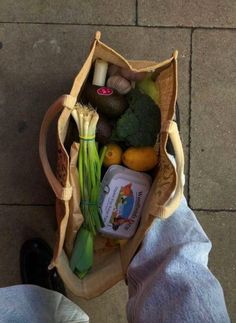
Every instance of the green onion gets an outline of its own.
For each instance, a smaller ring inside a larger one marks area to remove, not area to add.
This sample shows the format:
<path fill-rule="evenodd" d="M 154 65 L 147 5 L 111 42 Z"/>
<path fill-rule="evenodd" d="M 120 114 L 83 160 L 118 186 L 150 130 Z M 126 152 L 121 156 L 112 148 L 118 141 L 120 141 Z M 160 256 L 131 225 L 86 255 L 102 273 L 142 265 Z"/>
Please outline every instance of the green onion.
<path fill-rule="evenodd" d="M 70 266 L 72 270 L 73 271 L 82 279 L 92 267 L 93 257 L 93 235 L 86 229 L 82 226 L 80 229 L 78 234 L 76 240 L 72 256 L 70 262 Z"/>
<path fill-rule="evenodd" d="M 96 128 L 99 117 L 98 113 L 93 108 L 79 104 L 77 104 L 72 114 L 76 122 L 79 131 L 80 139 L 80 146 L 78 162 L 79 182 L 81 197 L 81 209 L 84 219 L 84 221 L 80 229 L 77 234 L 75 244 L 70 262 L 71 269 L 81 278 L 83 278 L 91 268 L 93 263 L 93 241 L 97 231 L 104 225 L 99 212 L 98 203 L 100 190 L 101 174 L 101 167 L 105 153 L 102 153 L 100 159 L 95 140 Z"/>

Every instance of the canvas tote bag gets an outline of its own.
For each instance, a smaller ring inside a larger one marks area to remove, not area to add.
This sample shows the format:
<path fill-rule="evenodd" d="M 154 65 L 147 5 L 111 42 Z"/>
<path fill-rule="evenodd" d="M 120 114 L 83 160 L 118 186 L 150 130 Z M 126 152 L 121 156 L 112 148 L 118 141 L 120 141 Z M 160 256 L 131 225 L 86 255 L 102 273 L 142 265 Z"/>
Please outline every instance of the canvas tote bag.
<path fill-rule="evenodd" d="M 173 53 L 172 57 L 162 62 L 127 60 L 100 40 L 101 32 L 96 32 L 95 38 L 92 44 L 90 52 L 83 66 L 75 79 L 69 95 L 63 95 L 52 104 L 46 113 L 41 127 L 39 145 L 40 157 L 44 171 L 50 185 L 56 196 L 56 215 L 58 227 L 57 234 L 57 240 L 54 250 L 54 255 L 50 267 L 56 267 L 67 288 L 75 295 L 88 299 L 98 296 L 121 280 L 125 278 L 128 266 L 130 262 L 155 218 L 165 219 L 171 215 L 178 206 L 183 195 L 183 184 L 184 158 L 182 146 L 177 126 L 173 118 L 175 111 L 177 92 L 177 50 Z M 75 237 L 78 230 L 83 221 L 83 216 L 80 210 L 80 197 L 76 167 L 79 148 L 79 143 L 74 143 L 71 148 L 70 157 L 64 146 L 64 143 L 72 111 L 80 96 L 81 89 L 87 77 L 92 65 L 97 58 L 101 59 L 116 65 L 136 72 L 153 71 L 157 77 L 156 82 L 160 91 L 161 128 L 158 147 L 159 163 L 156 175 L 142 211 L 141 220 L 135 235 L 129 240 L 118 243 L 114 240 L 105 238 L 97 234 L 94 244 L 94 264 L 92 270 L 81 280 L 71 271 L 68 260 L 71 254 Z M 58 162 L 56 175 L 52 170 L 48 160 L 46 145 L 49 126 L 60 112 L 57 127 Z M 166 145 L 169 137 L 171 141 L 175 152 L 176 168 L 171 162 L 166 151 Z"/>

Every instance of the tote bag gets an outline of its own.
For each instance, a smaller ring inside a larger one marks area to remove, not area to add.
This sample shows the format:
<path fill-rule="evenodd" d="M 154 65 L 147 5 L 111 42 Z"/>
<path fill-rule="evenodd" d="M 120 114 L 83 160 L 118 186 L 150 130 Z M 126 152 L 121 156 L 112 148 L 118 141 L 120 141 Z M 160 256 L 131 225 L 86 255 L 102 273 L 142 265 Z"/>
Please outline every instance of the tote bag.
<path fill-rule="evenodd" d="M 177 125 L 173 120 L 177 96 L 177 51 L 168 59 L 161 62 L 139 60 L 127 60 L 114 50 L 101 42 L 101 32 L 96 32 L 95 38 L 92 44 L 90 52 L 83 66 L 74 81 L 70 94 L 61 96 L 50 107 L 46 113 L 41 128 L 39 146 L 40 157 L 44 171 L 50 185 L 56 196 L 56 215 L 58 227 L 56 244 L 54 250 L 54 255 L 50 267 L 56 267 L 67 288 L 74 294 L 85 299 L 90 299 L 99 295 L 114 285 L 119 281 L 125 278 L 128 266 L 155 218 L 166 219 L 177 209 L 183 195 L 183 187 L 184 155 Z M 76 235 L 83 221 L 83 216 L 80 209 L 80 195 L 76 171 L 79 143 L 74 142 L 69 155 L 65 149 L 64 144 L 71 115 L 76 103 L 79 99 L 82 87 L 86 80 L 93 64 L 98 57 L 108 62 L 135 72 L 153 71 L 157 76 L 156 83 L 160 92 L 161 128 L 158 145 L 159 163 L 156 175 L 142 211 L 141 219 L 137 230 L 132 238 L 120 244 L 114 243 L 98 234 L 94 243 L 94 262 L 92 270 L 81 280 L 70 270 L 69 261 Z M 46 145 L 48 129 L 59 112 L 60 114 L 57 126 L 57 138 L 58 156 L 57 171 L 55 175 L 48 161 Z M 168 137 L 171 142 L 175 152 L 176 167 L 169 159 L 166 149 Z"/>

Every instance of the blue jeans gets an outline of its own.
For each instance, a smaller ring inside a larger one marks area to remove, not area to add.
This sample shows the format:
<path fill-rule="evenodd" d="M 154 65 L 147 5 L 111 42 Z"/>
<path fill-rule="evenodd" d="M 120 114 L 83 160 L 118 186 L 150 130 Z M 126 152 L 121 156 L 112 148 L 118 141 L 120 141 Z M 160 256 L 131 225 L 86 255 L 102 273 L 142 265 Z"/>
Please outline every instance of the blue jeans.
<path fill-rule="evenodd" d="M 211 243 L 193 213 L 188 207 L 185 199 L 183 199 L 180 206 L 170 218 L 164 221 L 156 220 L 147 234 L 141 248 L 132 261 L 128 270 L 128 278 L 129 300 L 127 306 L 127 317 L 129 322 L 134 323 L 208 323 L 226 323 L 230 321 L 225 304 L 223 292 L 219 283 L 207 267 L 208 255 L 211 248 Z M 88 322 L 88 316 L 76 305 L 58 293 L 35 286 L 25 285 L 20 285 L 0 289 L 0 322 L 25 323 Z"/>

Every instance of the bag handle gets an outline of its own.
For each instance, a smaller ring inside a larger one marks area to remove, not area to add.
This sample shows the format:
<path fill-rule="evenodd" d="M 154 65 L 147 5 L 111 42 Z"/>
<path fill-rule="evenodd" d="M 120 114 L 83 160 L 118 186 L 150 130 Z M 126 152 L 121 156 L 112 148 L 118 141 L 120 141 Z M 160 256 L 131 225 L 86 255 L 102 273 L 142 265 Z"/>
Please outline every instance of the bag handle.
<path fill-rule="evenodd" d="M 146 212 L 148 216 L 143 218 L 145 222 L 142 222 L 133 238 L 128 241 L 126 245 L 120 245 L 121 249 L 121 260 L 124 276 L 127 272 L 128 266 L 136 251 L 138 247 L 141 243 L 147 231 L 151 226 L 155 218 L 159 218 L 163 219 L 167 218 L 172 215 L 178 206 L 183 196 L 184 178 L 183 172 L 184 170 L 184 155 L 181 140 L 179 134 L 178 128 L 176 122 L 170 120 L 163 124 L 160 132 L 164 132 L 168 134 L 172 143 L 174 149 L 176 161 L 176 187 L 174 195 L 167 201 L 165 205 L 154 205 L 154 211 L 149 211 L 149 205 L 147 205 L 147 212 Z"/>
<path fill-rule="evenodd" d="M 184 154 L 178 128 L 176 122 L 172 120 L 168 120 L 163 126 L 161 132 L 167 132 L 174 148 L 176 164 L 176 174 L 177 172 L 176 181 L 176 188 L 173 196 L 168 200 L 164 206 L 160 206 L 157 210 L 157 216 L 161 218 L 168 218 L 176 209 L 178 207 L 183 196 L 184 184 L 185 180 L 184 171 Z"/>
<path fill-rule="evenodd" d="M 64 106 L 68 108 L 67 118 L 70 114 L 76 103 L 78 95 L 90 69 L 92 62 L 97 42 L 100 40 L 101 34 L 98 30 L 92 44 L 91 50 L 83 66 L 78 74 L 75 79 L 71 90 L 70 95 L 65 95 L 61 96 L 58 100 L 53 103 L 48 110 L 45 115 L 41 126 L 39 144 L 39 152 L 41 161 L 43 166 L 44 172 L 57 198 L 61 200 L 70 200 L 72 193 L 72 187 L 62 187 L 62 186 L 54 174 L 52 170 L 48 160 L 46 147 L 47 137 L 47 133 L 50 125 L 55 118 L 58 113 L 63 110 Z"/>
<path fill-rule="evenodd" d="M 48 130 L 52 122 L 60 111 L 61 111 L 65 108 L 68 112 L 68 118 L 76 102 L 76 98 L 69 95 L 63 95 L 56 100 L 50 107 L 47 111 L 45 115 L 41 126 L 39 140 L 39 153 L 44 172 L 48 180 L 51 187 L 55 194 L 58 199 L 66 201 L 71 199 L 72 193 L 72 186 L 67 187 L 63 187 L 54 174 L 49 163 L 47 155 L 47 151 L 46 147 Z"/>

